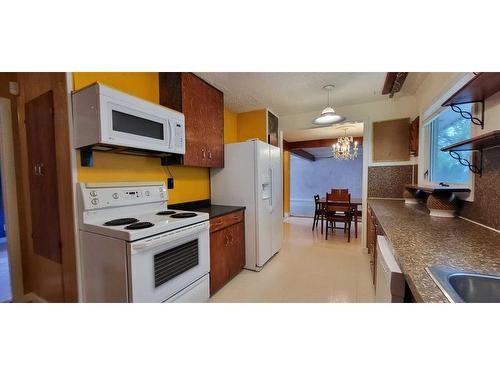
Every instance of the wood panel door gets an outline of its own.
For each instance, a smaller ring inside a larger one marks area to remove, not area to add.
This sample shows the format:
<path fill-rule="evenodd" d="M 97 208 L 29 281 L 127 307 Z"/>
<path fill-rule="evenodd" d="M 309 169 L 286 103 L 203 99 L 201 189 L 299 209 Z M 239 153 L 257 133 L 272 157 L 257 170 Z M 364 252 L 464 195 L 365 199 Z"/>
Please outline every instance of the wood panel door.
<path fill-rule="evenodd" d="M 207 166 L 222 168 L 224 167 L 224 117 L 223 110 L 224 106 L 223 101 L 223 93 L 212 87 L 212 93 L 210 100 L 211 115 L 209 121 L 207 121 L 207 128 L 208 136 L 207 141 L 208 151 L 207 155 L 208 159 Z"/>
<path fill-rule="evenodd" d="M 409 145 L 410 149 L 410 155 L 417 156 L 418 156 L 419 140 L 419 117 L 417 117 L 411 122 L 410 127 Z"/>
<path fill-rule="evenodd" d="M 210 294 L 212 295 L 225 285 L 229 279 L 229 271 L 228 258 L 229 260 L 227 249 L 228 243 L 227 228 L 211 233 L 210 238 Z"/>
<path fill-rule="evenodd" d="M 191 73 L 182 73 L 181 77 L 182 99 L 182 111 L 185 115 L 186 131 L 186 152 L 184 156 L 184 165 L 191 166 L 218 167 L 223 167 L 223 133 L 224 129 L 223 114 L 223 97 L 222 93 L 198 77 Z"/>
<path fill-rule="evenodd" d="M 28 153 L 28 165 L 30 192 L 32 233 L 34 253 L 60 264 L 62 260 L 60 234 L 56 158 L 53 97 L 53 91 L 49 91 L 26 103 L 25 107 L 26 115 L 26 126 Z"/>
<path fill-rule="evenodd" d="M 245 223 L 241 222 L 228 228 L 229 234 L 229 278 L 231 279 L 240 273 L 244 266 L 245 258 L 245 247 L 244 228 L 244 224 Z"/>

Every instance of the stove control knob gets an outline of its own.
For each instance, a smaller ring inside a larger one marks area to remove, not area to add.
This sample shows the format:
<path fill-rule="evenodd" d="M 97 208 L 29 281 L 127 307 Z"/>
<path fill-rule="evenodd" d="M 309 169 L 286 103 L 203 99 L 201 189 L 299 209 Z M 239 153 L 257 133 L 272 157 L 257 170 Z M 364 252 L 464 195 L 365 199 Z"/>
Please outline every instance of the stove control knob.
<path fill-rule="evenodd" d="M 95 198 L 91 200 L 91 202 L 93 205 L 97 205 L 99 202 L 100 201 L 96 198 Z"/>
<path fill-rule="evenodd" d="M 149 197 L 150 195 L 150 194 L 149 190 L 146 190 L 145 192 L 145 196 Z"/>
<path fill-rule="evenodd" d="M 91 190 L 93 191 L 90 191 L 90 196 L 92 197 L 96 197 L 97 196 L 97 192 L 95 190 Z"/>
<path fill-rule="evenodd" d="M 119 197 L 118 193 L 113 193 L 112 197 L 115 199 L 118 199 Z"/>

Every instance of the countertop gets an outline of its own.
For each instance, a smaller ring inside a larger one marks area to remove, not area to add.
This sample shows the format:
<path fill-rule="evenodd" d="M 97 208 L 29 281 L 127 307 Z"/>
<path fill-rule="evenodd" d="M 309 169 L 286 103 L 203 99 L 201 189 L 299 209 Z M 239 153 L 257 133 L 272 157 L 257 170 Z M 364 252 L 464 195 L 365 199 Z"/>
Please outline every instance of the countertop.
<path fill-rule="evenodd" d="M 167 206 L 172 209 L 178 209 L 195 211 L 200 212 L 208 213 L 210 219 L 217 217 L 223 216 L 236 211 L 245 210 L 245 206 L 235 206 L 217 205 L 213 205 L 208 202 L 210 201 L 197 201 L 193 202 L 183 203 L 171 205 Z"/>
<path fill-rule="evenodd" d="M 468 271 L 492 274 L 500 274 L 500 233 L 494 231 L 460 218 L 440 218 L 430 216 L 426 208 L 422 204 L 406 205 L 403 200 L 368 199 L 368 204 L 372 209 L 387 238 L 392 245 L 396 259 L 416 300 L 420 302 L 449 302 L 427 273 L 425 267 L 435 265 L 448 266 Z"/>

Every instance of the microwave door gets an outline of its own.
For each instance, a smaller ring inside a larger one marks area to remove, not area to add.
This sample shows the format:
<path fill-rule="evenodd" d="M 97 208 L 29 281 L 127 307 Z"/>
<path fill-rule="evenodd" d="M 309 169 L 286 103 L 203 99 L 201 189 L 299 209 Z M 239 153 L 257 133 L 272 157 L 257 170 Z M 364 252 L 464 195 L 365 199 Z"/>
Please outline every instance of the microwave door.
<path fill-rule="evenodd" d="M 155 116 L 150 114 L 146 114 L 138 110 L 126 107 L 116 103 L 110 102 L 107 107 L 106 114 L 105 113 L 107 126 L 103 130 L 103 143 L 106 143 L 143 149 L 151 149 L 161 151 L 169 147 L 170 130 L 169 128 L 168 119 Z"/>

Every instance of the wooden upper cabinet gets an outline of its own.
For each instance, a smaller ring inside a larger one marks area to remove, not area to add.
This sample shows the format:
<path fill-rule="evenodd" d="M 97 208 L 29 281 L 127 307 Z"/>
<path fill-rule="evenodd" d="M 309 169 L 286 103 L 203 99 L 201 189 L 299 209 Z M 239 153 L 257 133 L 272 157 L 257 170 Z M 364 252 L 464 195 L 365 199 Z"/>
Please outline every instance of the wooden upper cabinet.
<path fill-rule="evenodd" d="M 185 115 L 185 127 L 186 151 L 183 157 L 176 159 L 171 159 L 173 163 L 189 166 L 210 167 L 224 167 L 224 142 L 223 93 L 192 73 L 159 73 L 160 93 L 160 104 L 181 112 Z"/>
<path fill-rule="evenodd" d="M 419 140 L 419 117 L 417 117 L 411 122 L 410 127 L 410 138 L 409 142 L 410 150 L 410 155 L 417 156 L 418 156 Z"/>

